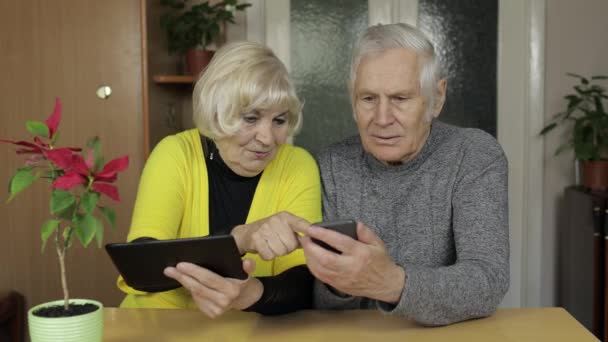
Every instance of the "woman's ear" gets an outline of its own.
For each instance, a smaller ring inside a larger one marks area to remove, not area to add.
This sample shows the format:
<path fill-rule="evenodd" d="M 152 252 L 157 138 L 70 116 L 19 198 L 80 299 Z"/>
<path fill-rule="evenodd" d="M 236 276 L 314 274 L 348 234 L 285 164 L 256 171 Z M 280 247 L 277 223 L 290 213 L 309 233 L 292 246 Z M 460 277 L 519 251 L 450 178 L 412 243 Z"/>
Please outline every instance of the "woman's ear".
<path fill-rule="evenodd" d="M 447 79 L 442 79 L 437 82 L 436 89 L 436 100 L 434 105 L 433 114 L 433 118 L 437 118 L 440 113 L 445 102 L 447 89 Z"/>

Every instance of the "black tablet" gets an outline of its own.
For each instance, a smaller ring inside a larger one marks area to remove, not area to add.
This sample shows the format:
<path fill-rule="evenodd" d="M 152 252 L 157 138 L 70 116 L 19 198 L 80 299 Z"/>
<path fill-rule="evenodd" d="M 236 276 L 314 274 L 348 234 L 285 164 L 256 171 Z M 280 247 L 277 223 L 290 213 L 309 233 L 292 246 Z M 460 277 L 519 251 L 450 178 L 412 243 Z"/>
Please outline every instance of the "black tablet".
<path fill-rule="evenodd" d="M 163 271 L 166 267 L 175 266 L 180 262 L 189 262 L 208 269 L 222 276 L 239 279 L 246 279 L 248 275 L 243 269 L 240 255 L 234 239 L 231 235 L 206 236 L 205 237 L 167 240 L 140 241 L 127 243 L 114 243 L 106 244 L 105 248 L 119 272 L 129 286 L 135 289 L 147 292 L 157 292 L 171 290 L 182 286 L 177 281 L 164 275 Z"/>

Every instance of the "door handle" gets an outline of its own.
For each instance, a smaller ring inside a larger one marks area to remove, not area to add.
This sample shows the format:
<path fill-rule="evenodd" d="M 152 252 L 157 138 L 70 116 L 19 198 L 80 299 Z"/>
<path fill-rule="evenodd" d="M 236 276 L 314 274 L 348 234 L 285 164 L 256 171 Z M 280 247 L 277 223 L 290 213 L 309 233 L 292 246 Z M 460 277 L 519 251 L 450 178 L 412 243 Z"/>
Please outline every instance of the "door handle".
<path fill-rule="evenodd" d="M 99 87 L 96 92 L 97 97 L 100 99 L 106 100 L 107 99 L 111 96 L 112 92 L 111 86 L 103 85 Z"/>

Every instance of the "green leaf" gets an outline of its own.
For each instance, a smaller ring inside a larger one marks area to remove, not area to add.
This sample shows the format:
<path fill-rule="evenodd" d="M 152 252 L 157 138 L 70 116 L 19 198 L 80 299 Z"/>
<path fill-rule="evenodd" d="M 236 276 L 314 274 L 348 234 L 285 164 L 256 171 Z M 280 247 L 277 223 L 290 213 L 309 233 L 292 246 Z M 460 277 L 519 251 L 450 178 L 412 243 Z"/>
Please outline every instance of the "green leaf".
<path fill-rule="evenodd" d="M 605 88 L 599 85 L 595 84 L 592 84 L 589 89 L 594 93 L 599 94 L 599 93 L 603 93 L 605 90 Z"/>
<path fill-rule="evenodd" d="M 572 94 L 567 94 L 569 95 L 565 95 L 563 98 L 568 100 L 571 101 L 575 100 L 580 99 L 580 97 L 576 95 Z"/>
<path fill-rule="evenodd" d="M 60 220 L 47 220 L 43 225 L 41 231 L 41 236 L 42 242 L 41 253 L 44 252 L 47 241 L 50 236 L 56 231 L 59 226 Z"/>
<path fill-rule="evenodd" d="M 54 189 L 51 195 L 50 210 L 52 215 L 60 215 L 64 211 L 70 208 L 74 204 L 76 200 L 76 196 L 70 192 L 64 190 L 58 189 Z"/>
<path fill-rule="evenodd" d="M 179 2 L 175 0 L 161 0 L 160 2 L 161 6 L 165 6 L 176 9 L 180 9 L 184 7 L 185 6 L 184 2 Z"/>
<path fill-rule="evenodd" d="M 567 76 L 574 77 L 580 79 L 582 82 L 582 80 L 589 81 L 586 78 L 580 75 L 572 73 L 566 73 Z"/>
<path fill-rule="evenodd" d="M 75 232 L 83 246 L 86 248 L 95 236 L 97 231 L 97 226 L 99 223 L 98 219 L 89 214 L 82 215 L 78 214 L 75 220 Z"/>
<path fill-rule="evenodd" d="M 561 117 L 565 116 L 566 112 L 559 112 L 557 113 L 552 116 L 552 120 L 556 120 L 561 118 Z M 564 117 L 563 119 L 565 119 Z"/>
<path fill-rule="evenodd" d="M 88 191 L 83 193 L 81 201 L 83 209 L 84 209 L 87 214 L 90 214 L 95 208 L 99 200 L 99 194 L 95 192 Z"/>
<path fill-rule="evenodd" d="M 94 153 L 99 153 L 101 150 L 101 142 L 98 136 L 96 136 L 91 138 L 87 141 L 86 146 L 94 150 L 96 152 Z"/>
<path fill-rule="evenodd" d="M 96 172 L 100 171 L 105 164 L 105 160 L 104 160 L 103 156 L 96 156 L 94 162 L 94 169 Z"/>
<path fill-rule="evenodd" d="M 28 120 L 26 123 L 26 127 L 27 131 L 36 136 L 48 138 L 50 134 L 49 130 L 45 123 L 38 121 L 32 121 Z"/>
<path fill-rule="evenodd" d="M 578 97 L 575 96 L 567 98 L 569 99 L 568 107 L 568 113 L 570 113 L 579 106 L 580 103 L 583 102 L 583 99 L 579 97 Z"/>
<path fill-rule="evenodd" d="M 580 86 L 574 86 L 573 88 L 575 89 L 577 93 L 581 95 L 581 97 L 586 97 L 590 91 Z"/>
<path fill-rule="evenodd" d="M 100 207 L 102 206 L 98 207 L 104 217 L 111 225 L 113 229 L 117 228 L 115 227 L 116 215 L 113 209 L 105 207 Z"/>
<path fill-rule="evenodd" d="M 557 123 L 552 123 L 543 128 L 539 134 L 539 135 L 543 135 L 547 133 L 553 129 L 557 126 Z"/>
<path fill-rule="evenodd" d="M 99 167 L 103 166 L 103 164 L 99 165 L 98 166 L 98 161 L 101 157 L 101 153 L 102 147 L 100 139 L 96 135 L 96 137 L 91 138 L 86 144 L 89 149 L 93 150 L 94 154 L 94 160 L 95 164 L 94 167 L 95 171 L 99 171 Z"/>
<path fill-rule="evenodd" d="M 101 220 L 97 220 L 98 223 L 96 229 L 95 237 L 97 242 L 98 248 L 101 248 L 102 246 L 104 234 L 104 228 L 103 223 Z"/>
<path fill-rule="evenodd" d="M 74 216 L 74 212 L 76 211 L 76 202 L 75 202 L 67 208 L 61 211 L 55 215 L 58 218 L 70 221 L 72 220 Z"/>
<path fill-rule="evenodd" d="M 57 178 L 63 175 L 64 173 L 64 171 L 59 169 L 52 169 L 45 172 L 45 177 L 48 178 L 51 183 Z"/>
<path fill-rule="evenodd" d="M 594 97 L 595 107 L 596 105 L 596 111 L 599 113 L 604 113 L 604 109 L 601 98 L 599 97 Z"/>
<path fill-rule="evenodd" d="M 33 174 L 31 167 L 27 167 L 23 168 L 19 168 L 11 179 L 9 183 L 9 197 L 7 202 L 11 201 L 16 195 L 27 188 L 35 182 L 40 176 L 39 174 Z"/>
<path fill-rule="evenodd" d="M 236 9 L 239 10 L 243 10 L 248 7 L 252 6 L 252 4 L 246 3 L 245 4 L 241 4 L 236 6 Z"/>
<path fill-rule="evenodd" d="M 572 143 L 570 142 L 566 143 L 565 143 L 558 147 L 555 152 L 554 155 L 557 155 L 568 149 L 572 148 Z"/>

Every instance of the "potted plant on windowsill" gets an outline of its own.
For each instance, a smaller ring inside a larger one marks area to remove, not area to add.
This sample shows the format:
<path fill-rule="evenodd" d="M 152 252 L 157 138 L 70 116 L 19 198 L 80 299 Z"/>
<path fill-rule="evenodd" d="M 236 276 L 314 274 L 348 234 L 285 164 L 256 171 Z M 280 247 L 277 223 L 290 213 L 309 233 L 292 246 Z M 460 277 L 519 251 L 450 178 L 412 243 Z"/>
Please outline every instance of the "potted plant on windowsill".
<path fill-rule="evenodd" d="M 161 0 L 161 5 L 168 9 L 161 17 L 161 26 L 167 32 L 168 50 L 170 54 L 184 54 L 189 73 L 194 76 L 198 76 L 211 59 L 214 53 L 206 48 L 217 40 L 220 32 L 220 26 L 227 22 L 234 23 L 234 12 L 243 10 L 251 5 L 247 3 L 237 4 L 237 0 L 226 0 L 210 5 L 208 1 L 192 5 L 187 9 L 187 0 Z"/>
<path fill-rule="evenodd" d="M 551 123 L 544 127 L 540 134 L 545 135 L 559 125 L 566 124 L 571 125 L 572 129 L 571 139 L 557 148 L 555 155 L 569 148 L 574 148 L 575 157 L 580 163 L 583 186 L 595 190 L 604 191 L 608 189 L 608 114 L 604 105 L 608 96 L 605 88 L 597 83 L 607 79 L 608 76 L 593 76 L 589 78 L 575 74 L 569 73 L 566 75 L 579 79 L 579 84 L 573 86 L 574 92 L 563 97 L 568 101 L 566 109 L 554 115 Z"/>
<path fill-rule="evenodd" d="M 27 156 L 24 166 L 17 169 L 9 184 L 9 202 L 21 192 L 39 180 L 46 180 L 52 189 L 49 204 L 51 218 L 42 224 L 41 235 L 43 252 L 49 239 L 53 240 L 59 261 L 63 299 L 35 306 L 28 311 L 28 319 L 31 341 L 101 341 L 103 329 L 103 305 L 98 301 L 82 299 L 70 299 L 67 281 L 67 271 L 65 265 L 66 254 L 74 239 L 78 239 L 85 248 L 95 239 L 100 248 L 103 240 L 103 224 L 102 217 L 114 227 L 115 221 L 115 213 L 111 208 L 99 205 L 100 196 L 104 195 L 115 201 L 119 200 L 118 190 L 112 183 L 116 181 L 118 173 L 128 168 L 128 156 L 117 158 L 105 164 L 101 151 L 101 143 L 96 137 L 88 141 L 85 148 L 57 146 L 58 130 L 61 119 L 61 102 L 57 98 L 54 110 L 45 122 L 35 121 L 27 121 L 25 129 L 34 136 L 33 141 L 0 140 L 0 142 L 13 144 L 17 147 L 16 154 Z"/>

